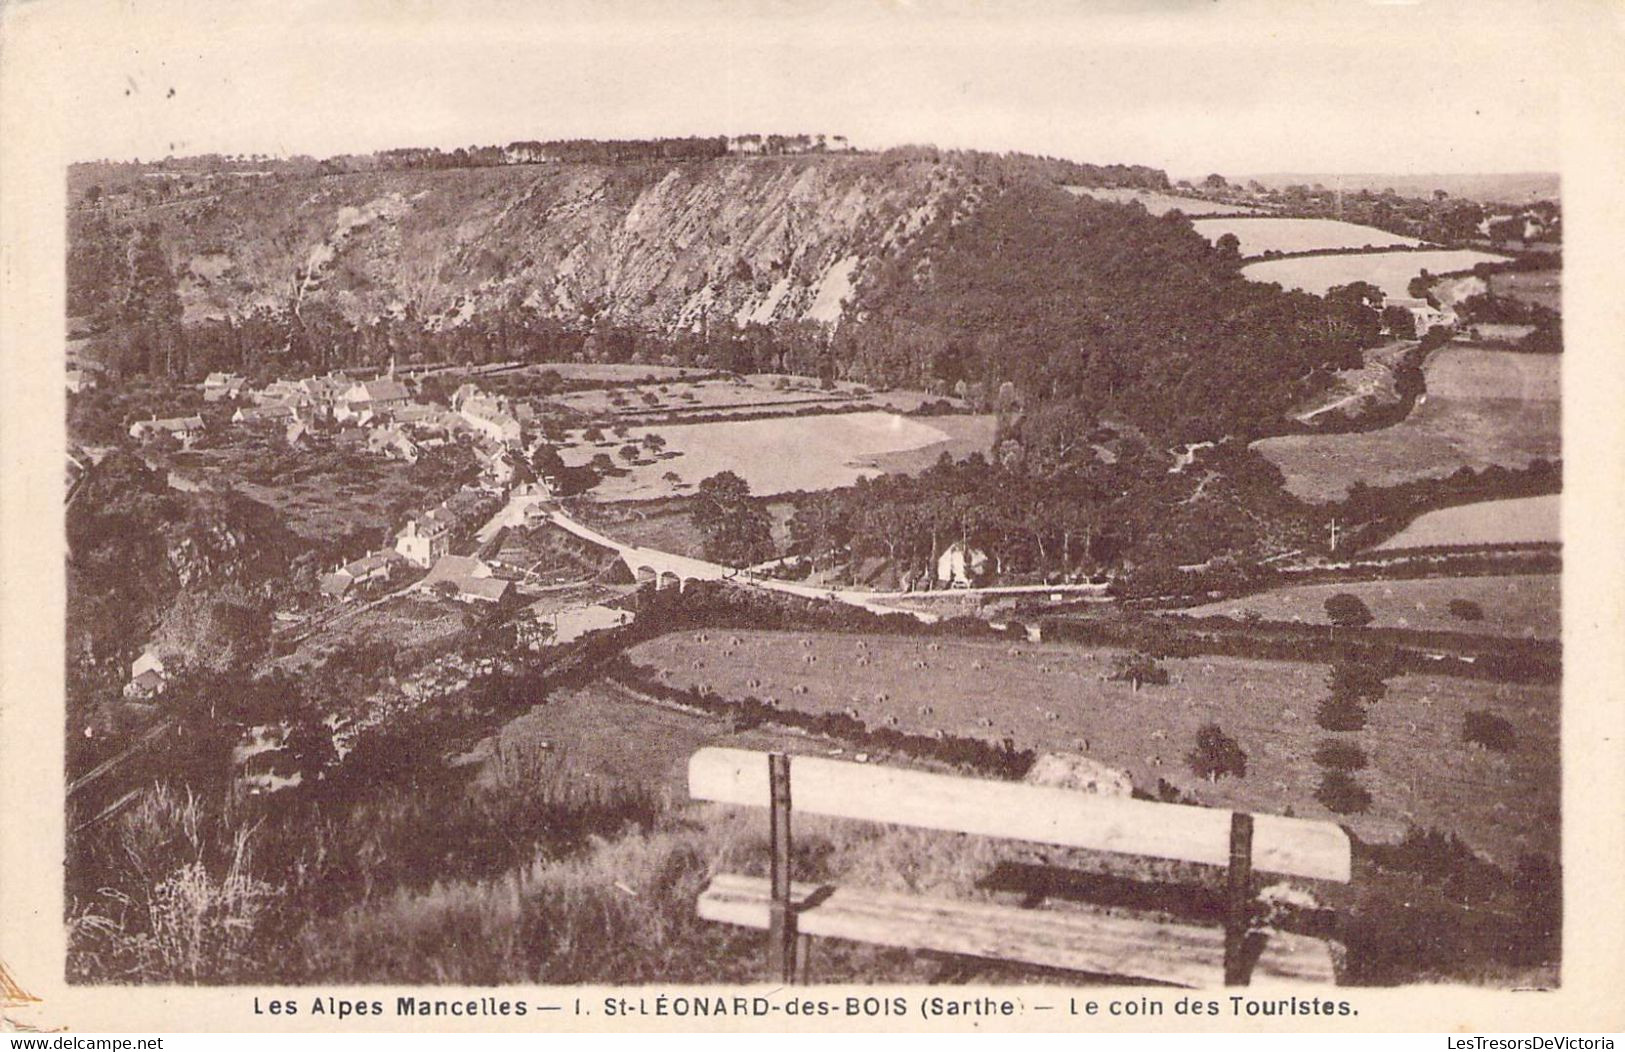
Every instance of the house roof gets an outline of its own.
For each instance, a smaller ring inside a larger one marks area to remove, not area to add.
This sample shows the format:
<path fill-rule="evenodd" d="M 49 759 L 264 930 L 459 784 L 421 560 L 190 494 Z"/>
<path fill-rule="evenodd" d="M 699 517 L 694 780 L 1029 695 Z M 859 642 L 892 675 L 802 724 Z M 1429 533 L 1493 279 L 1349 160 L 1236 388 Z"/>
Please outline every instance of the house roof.
<path fill-rule="evenodd" d="M 465 595 L 493 601 L 500 600 L 507 592 L 510 587 L 510 582 L 496 578 L 466 578 L 457 582 L 460 591 Z"/>
<path fill-rule="evenodd" d="M 157 428 L 170 431 L 189 430 L 201 429 L 204 425 L 203 419 L 199 416 L 153 419 L 139 422 L 139 426 Z"/>
<path fill-rule="evenodd" d="M 465 580 L 489 578 L 490 570 L 485 563 L 471 556 L 444 555 L 438 560 L 421 583 L 426 586 L 448 580 L 455 584 Z"/>
<path fill-rule="evenodd" d="M 349 401 L 380 401 L 409 400 L 411 396 L 409 390 L 399 381 L 385 379 L 366 382 L 355 386 L 345 395 Z"/>
<path fill-rule="evenodd" d="M 347 564 L 343 567 L 342 572 L 358 577 L 398 560 L 402 557 L 392 549 L 386 549 L 379 552 L 373 553 Z"/>
<path fill-rule="evenodd" d="M 325 575 L 320 579 L 319 588 L 322 594 L 342 597 L 354 583 L 354 577 L 347 573 L 341 571 Z"/>
<path fill-rule="evenodd" d="M 143 692 L 152 692 L 163 686 L 165 682 L 164 677 L 157 670 L 148 670 L 135 677 L 130 682 L 130 687 Z"/>

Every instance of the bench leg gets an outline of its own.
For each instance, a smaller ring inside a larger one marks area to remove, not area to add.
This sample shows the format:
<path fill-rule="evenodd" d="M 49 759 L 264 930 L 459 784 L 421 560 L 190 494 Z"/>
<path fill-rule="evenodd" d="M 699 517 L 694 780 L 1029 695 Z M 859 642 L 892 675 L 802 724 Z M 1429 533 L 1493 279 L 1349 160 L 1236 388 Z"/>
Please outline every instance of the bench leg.
<path fill-rule="evenodd" d="M 791 900 L 790 757 L 786 754 L 775 753 L 768 756 L 771 803 L 771 893 L 769 940 L 769 966 L 772 973 L 785 983 L 795 983 L 798 976 L 796 919 Z"/>
<path fill-rule="evenodd" d="M 1247 938 L 1251 923 L 1252 889 L 1252 867 L 1251 863 L 1253 828 L 1253 818 L 1249 813 L 1232 812 L 1229 863 L 1227 875 L 1224 957 L 1225 985 L 1248 985 L 1250 965 L 1246 958 Z"/>

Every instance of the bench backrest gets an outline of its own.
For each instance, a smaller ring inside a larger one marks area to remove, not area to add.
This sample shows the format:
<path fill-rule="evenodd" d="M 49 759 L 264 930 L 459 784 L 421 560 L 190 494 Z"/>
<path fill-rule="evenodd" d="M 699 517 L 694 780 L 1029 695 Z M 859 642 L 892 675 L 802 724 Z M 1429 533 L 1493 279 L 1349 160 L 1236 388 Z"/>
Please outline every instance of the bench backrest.
<path fill-rule="evenodd" d="M 792 808 L 799 812 L 1222 866 L 1230 863 L 1232 811 L 1096 795 L 1073 790 L 955 776 L 797 755 L 791 761 Z M 1251 862 L 1256 871 L 1346 883 L 1351 877 L 1351 847 L 1344 830 L 1329 822 L 1257 814 L 1254 819 Z M 770 806 L 768 753 L 710 746 L 695 753 L 689 763 L 689 792 L 694 799 L 748 806 Z"/>

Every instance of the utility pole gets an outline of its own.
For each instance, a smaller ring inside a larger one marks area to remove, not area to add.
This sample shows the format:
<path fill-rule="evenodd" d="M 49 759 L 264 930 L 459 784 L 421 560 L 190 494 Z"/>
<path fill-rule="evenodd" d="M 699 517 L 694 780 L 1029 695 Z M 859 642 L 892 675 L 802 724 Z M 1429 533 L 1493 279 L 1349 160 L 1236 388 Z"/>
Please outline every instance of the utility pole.
<path fill-rule="evenodd" d="M 1338 547 L 1338 542 L 1340 534 L 1340 528 L 1338 520 L 1335 518 L 1329 523 L 1330 547 L 1331 552 L 1335 553 Z"/>

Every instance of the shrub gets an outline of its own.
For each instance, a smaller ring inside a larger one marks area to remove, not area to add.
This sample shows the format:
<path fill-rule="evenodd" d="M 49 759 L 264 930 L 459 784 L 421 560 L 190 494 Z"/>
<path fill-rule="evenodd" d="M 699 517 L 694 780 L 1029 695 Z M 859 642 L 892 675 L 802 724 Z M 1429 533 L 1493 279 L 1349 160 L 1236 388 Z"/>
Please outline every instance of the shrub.
<path fill-rule="evenodd" d="M 1346 771 L 1353 771 L 1365 768 L 1369 761 L 1364 751 L 1353 743 L 1335 740 L 1325 740 L 1319 746 L 1313 755 L 1315 762 L 1324 768 Z"/>
<path fill-rule="evenodd" d="M 1516 747 L 1514 726 L 1506 719 L 1483 710 L 1473 710 L 1464 715 L 1462 737 L 1465 742 L 1479 745 L 1498 752 L 1510 752 Z"/>
<path fill-rule="evenodd" d="M 1328 688 L 1334 699 L 1359 704 L 1379 701 L 1386 693 L 1387 688 L 1382 672 L 1368 663 L 1355 663 L 1340 661 L 1332 666 L 1328 678 Z"/>
<path fill-rule="evenodd" d="M 1332 624 L 1341 627 L 1360 627 L 1370 624 L 1373 619 L 1371 611 L 1359 597 L 1349 593 L 1338 593 L 1326 599 L 1324 606 L 1327 615 Z"/>
<path fill-rule="evenodd" d="M 1169 681 L 1169 673 L 1151 655 L 1141 652 L 1120 655 L 1115 659 L 1113 671 L 1108 678 L 1114 681 L 1130 682 L 1136 691 L 1144 684 L 1157 685 L 1166 685 Z"/>
<path fill-rule="evenodd" d="M 1357 731 L 1365 727 L 1366 717 L 1364 708 L 1357 703 L 1344 699 L 1333 697 L 1325 699 L 1319 703 L 1316 713 L 1316 723 L 1325 730 L 1337 732 L 1346 732 Z"/>
<path fill-rule="evenodd" d="M 1367 810 L 1371 802 L 1371 795 L 1346 772 L 1339 770 L 1328 770 L 1323 773 L 1315 794 L 1317 800 L 1334 813 L 1343 814 L 1361 813 Z"/>
<path fill-rule="evenodd" d="M 1187 754 L 1186 761 L 1192 772 L 1213 782 L 1225 775 L 1245 777 L 1247 757 L 1236 740 L 1225 734 L 1218 724 L 1206 724 L 1198 730 L 1196 748 Z"/>
<path fill-rule="evenodd" d="M 1478 603 L 1471 600 L 1458 598 L 1450 600 L 1447 606 L 1449 613 L 1458 620 L 1469 621 L 1481 621 L 1484 617 L 1484 612 Z"/>

